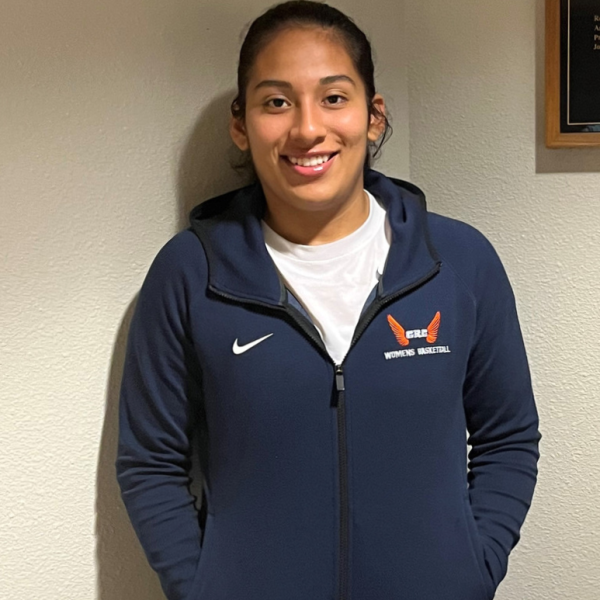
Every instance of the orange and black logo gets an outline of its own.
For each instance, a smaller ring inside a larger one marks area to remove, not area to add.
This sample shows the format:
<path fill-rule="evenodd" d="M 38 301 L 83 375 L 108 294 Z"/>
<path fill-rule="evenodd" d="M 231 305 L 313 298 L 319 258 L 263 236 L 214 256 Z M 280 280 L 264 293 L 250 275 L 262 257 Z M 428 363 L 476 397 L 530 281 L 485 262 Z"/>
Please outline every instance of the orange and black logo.
<path fill-rule="evenodd" d="M 404 350 L 388 352 L 383 352 L 386 359 L 410 357 L 420 355 L 450 353 L 449 346 L 432 346 L 437 342 L 441 321 L 441 314 L 438 310 L 426 329 L 418 329 L 406 330 L 395 318 L 388 314 L 387 319 L 390 327 L 395 338 L 398 343 Z M 408 348 L 412 341 L 424 339 L 430 346 L 425 346 L 414 348 Z"/>
<path fill-rule="evenodd" d="M 411 330 L 407 331 L 390 315 L 388 315 L 387 319 L 396 339 L 401 346 L 405 347 L 409 345 L 411 339 L 426 338 L 427 343 L 434 344 L 437 340 L 441 317 L 439 310 L 433 319 L 426 329 Z"/>

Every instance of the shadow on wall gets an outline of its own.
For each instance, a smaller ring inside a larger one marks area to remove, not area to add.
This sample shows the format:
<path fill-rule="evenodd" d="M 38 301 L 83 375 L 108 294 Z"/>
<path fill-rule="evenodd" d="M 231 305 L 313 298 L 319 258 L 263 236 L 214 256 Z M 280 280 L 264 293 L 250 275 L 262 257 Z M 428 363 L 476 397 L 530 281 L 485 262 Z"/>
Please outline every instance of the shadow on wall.
<path fill-rule="evenodd" d="M 116 479 L 114 466 L 116 455 L 119 391 L 122 374 L 128 329 L 135 309 L 136 298 L 128 306 L 119 328 L 114 345 L 108 381 L 105 416 L 100 446 L 96 485 L 96 523 L 97 599 L 102 600 L 165 600 L 157 578 L 148 565 L 143 552 L 130 523 L 120 497 L 120 493 Z"/>
<path fill-rule="evenodd" d="M 107 388 L 106 407 L 97 469 L 96 492 L 96 552 L 98 576 L 97 583 L 97 600 L 165 600 L 158 579 L 149 566 L 132 527 L 121 499 L 115 471 L 118 429 L 118 402 L 129 326 L 135 309 L 135 297 L 125 312 L 117 334 L 113 350 Z M 179 229 L 187 227 L 189 211 L 201 201 L 243 185 L 248 181 L 232 169 L 231 163 L 241 159 L 228 135 L 229 106 L 234 93 L 225 93 L 216 97 L 202 112 L 189 134 L 178 159 L 176 208 Z M 197 460 L 193 462 L 191 490 L 197 498 L 201 498 L 202 479 Z"/>
<path fill-rule="evenodd" d="M 545 144 L 545 0 L 536 0 L 536 58 L 535 62 L 536 100 L 536 173 L 565 173 L 588 172 L 600 172 L 600 148 L 582 148 L 548 149 Z"/>
<path fill-rule="evenodd" d="M 218 95 L 202 112 L 189 135 L 180 155 L 177 188 L 179 203 L 179 229 L 187 227 L 190 210 L 201 201 L 245 185 L 249 182 L 248 176 L 237 172 L 232 166 L 240 163 L 242 156 L 231 140 L 228 130 L 231 104 L 235 91 Z"/>

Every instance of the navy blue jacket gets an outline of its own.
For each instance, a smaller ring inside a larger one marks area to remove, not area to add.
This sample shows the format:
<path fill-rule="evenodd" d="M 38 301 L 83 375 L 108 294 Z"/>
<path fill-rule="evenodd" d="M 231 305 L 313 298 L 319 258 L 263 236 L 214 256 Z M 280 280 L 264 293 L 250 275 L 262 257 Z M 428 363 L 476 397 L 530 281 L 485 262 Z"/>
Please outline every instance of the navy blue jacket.
<path fill-rule="evenodd" d="M 540 434 L 527 361 L 511 288 L 498 257 L 487 240 L 469 225 L 427 212 L 423 194 L 415 187 L 369 170 L 364 186 L 385 205 L 393 234 L 384 274 L 366 305 L 343 364 L 335 366 L 307 315 L 282 284 L 265 246 L 260 223 L 266 203 L 258 183 L 200 204 L 191 214 L 191 227 L 172 238 L 157 255 L 143 284 L 131 326 L 122 385 L 117 473 L 122 496 L 137 534 L 169 600 L 490 600 L 507 570 L 508 555 L 517 542 L 535 487 Z M 197 511 L 188 485 L 193 436 L 197 435 L 204 480 L 202 509 Z M 249 349 L 245 346 L 271 335 Z"/>

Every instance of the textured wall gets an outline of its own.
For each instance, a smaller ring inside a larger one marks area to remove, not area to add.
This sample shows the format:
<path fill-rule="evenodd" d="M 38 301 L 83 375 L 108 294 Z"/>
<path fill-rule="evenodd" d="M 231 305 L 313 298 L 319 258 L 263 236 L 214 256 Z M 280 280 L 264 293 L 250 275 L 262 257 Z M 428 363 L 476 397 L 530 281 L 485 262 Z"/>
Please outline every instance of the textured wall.
<path fill-rule="evenodd" d="M 83 600 L 159 600 L 163 596 L 142 555 L 118 497 L 114 469 L 117 394 L 128 321 L 136 292 L 155 253 L 183 222 L 188 209 L 203 197 L 235 187 L 239 183 L 228 167 L 227 113 L 233 90 L 238 36 L 246 22 L 271 3 L 261 1 L 131 0 L 127 2 L 79 0 L 1 0 L 0 21 L 0 385 L 0 599 Z M 381 90 L 389 97 L 397 128 L 380 168 L 406 178 L 408 166 L 407 96 L 404 41 L 398 33 L 402 6 L 392 0 L 378 3 L 378 12 L 356 0 L 336 3 L 356 17 L 375 41 Z"/>
<path fill-rule="evenodd" d="M 535 384 L 543 432 L 541 470 L 538 489 L 521 543 L 513 554 L 508 574 L 497 600 L 598 600 L 600 585 L 600 390 L 599 355 L 600 325 L 598 301 L 600 294 L 600 149 L 550 151 L 543 147 L 543 1 L 499 0 L 407 0 L 405 7 L 409 29 L 410 168 L 412 180 L 426 189 L 432 209 L 468 221 L 486 233 L 500 253 L 515 289 Z"/>

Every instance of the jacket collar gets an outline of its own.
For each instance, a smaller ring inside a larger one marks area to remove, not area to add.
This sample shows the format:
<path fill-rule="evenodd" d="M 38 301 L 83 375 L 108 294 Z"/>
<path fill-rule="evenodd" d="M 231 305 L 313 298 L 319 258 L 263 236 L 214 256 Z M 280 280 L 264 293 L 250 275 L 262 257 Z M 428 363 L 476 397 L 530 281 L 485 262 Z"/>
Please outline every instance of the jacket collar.
<path fill-rule="evenodd" d="M 190 227 L 199 238 L 205 250 L 209 271 L 209 289 L 233 299 L 283 307 L 286 297 L 285 288 L 281 283 L 275 266 L 265 246 L 261 225 L 266 203 L 260 184 L 256 183 L 209 200 L 195 207 L 190 214 Z M 365 188 L 381 202 L 387 212 L 392 234 L 392 240 L 384 272 L 379 284 L 378 295 L 382 299 L 401 290 L 415 285 L 438 268 L 439 259 L 429 239 L 425 198 L 423 192 L 412 184 L 388 177 L 374 170 L 365 172 Z"/>

